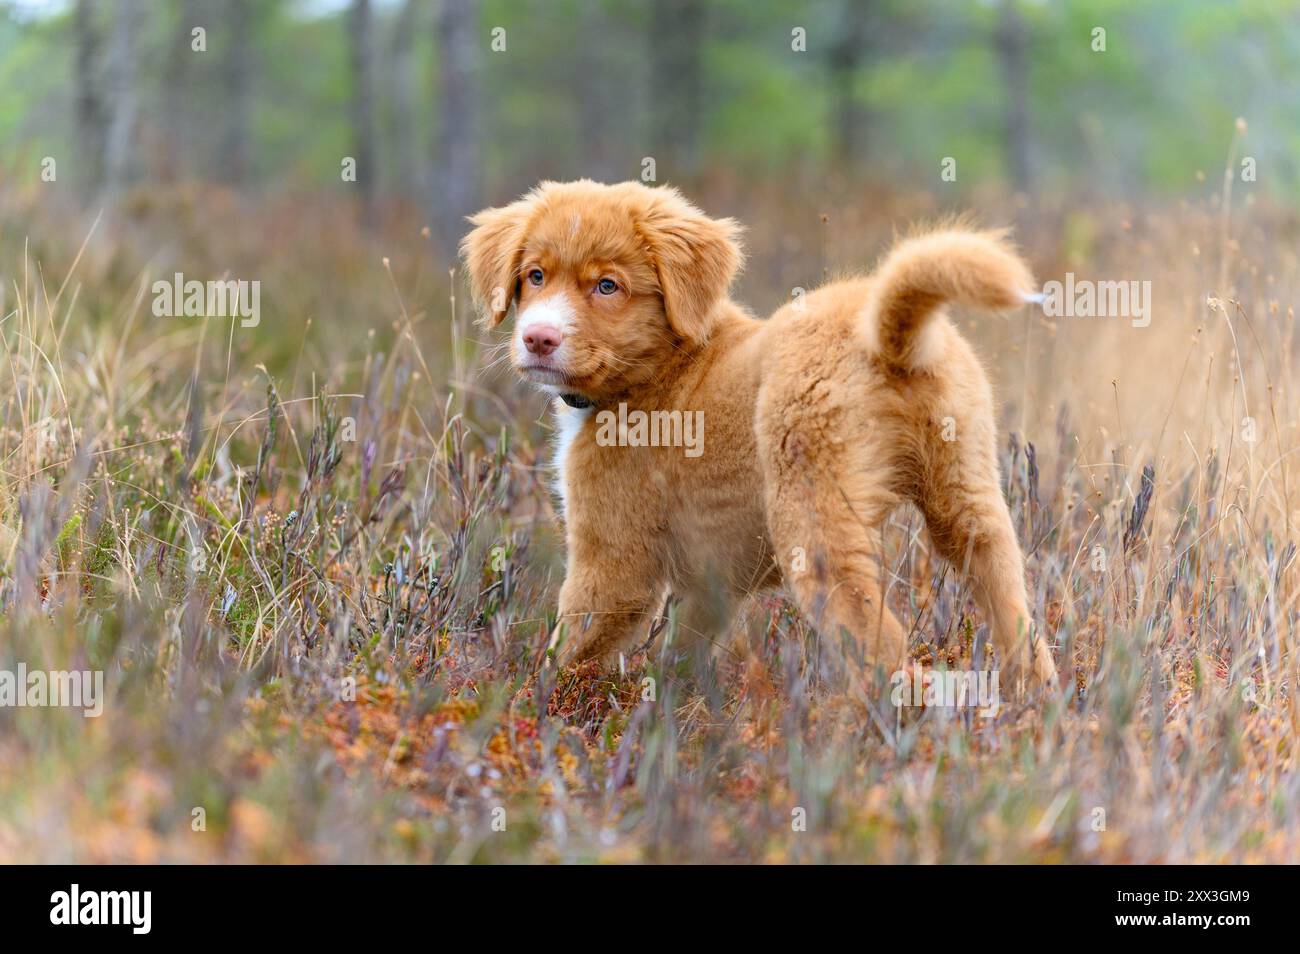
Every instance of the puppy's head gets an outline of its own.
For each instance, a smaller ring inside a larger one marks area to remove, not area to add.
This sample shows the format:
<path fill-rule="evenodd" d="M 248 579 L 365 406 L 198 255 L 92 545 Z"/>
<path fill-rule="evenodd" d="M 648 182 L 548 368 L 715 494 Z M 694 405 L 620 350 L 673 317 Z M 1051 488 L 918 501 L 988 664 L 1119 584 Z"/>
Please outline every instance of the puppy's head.
<path fill-rule="evenodd" d="M 713 325 L 715 307 L 724 298 L 742 259 L 734 221 L 709 219 L 674 190 L 627 183 L 610 186 L 584 180 L 568 183 L 544 183 L 511 205 L 484 210 L 469 220 L 477 227 L 461 243 L 473 291 L 488 324 L 497 326 L 514 308 L 516 319 L 511 346 L 513 364 L 521 376 L 556 393 L 574 393 L 596 400 L 656 376 L 665 361 L 706 342 Z"/>

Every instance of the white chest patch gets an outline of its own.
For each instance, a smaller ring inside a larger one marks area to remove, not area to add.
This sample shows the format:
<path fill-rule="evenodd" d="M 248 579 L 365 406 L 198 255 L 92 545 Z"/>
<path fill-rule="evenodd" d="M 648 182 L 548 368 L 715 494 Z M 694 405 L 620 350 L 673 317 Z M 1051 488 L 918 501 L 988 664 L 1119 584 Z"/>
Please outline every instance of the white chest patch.
<path fill-rule="evenodd" d="M 567 458 L 573 441 L 593 412 L 594 408 L 571 408 L 557 397 L 553 402 L 556 426 L 552 464 L 554 469 L 553 488 L 560 498 L 562 514 L 567 511 Z"/>

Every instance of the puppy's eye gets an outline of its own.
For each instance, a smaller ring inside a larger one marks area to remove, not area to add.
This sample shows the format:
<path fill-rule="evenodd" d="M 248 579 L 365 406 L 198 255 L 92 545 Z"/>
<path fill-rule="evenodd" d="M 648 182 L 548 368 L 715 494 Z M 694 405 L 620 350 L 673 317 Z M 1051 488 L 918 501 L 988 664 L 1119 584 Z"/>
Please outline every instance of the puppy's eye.
<path fill-rule="evenodd" d="M 539 286 L 542 284 L 544 276 L 542 270 L 537 268 L 528 271 L 527 278 L 530 284 L 534 286 Z"/>
<path fill-rule="evenodd" d="M 618 291 L 618 285 L 616 281 L 607 277 L 599 280 L 596 287 L 599 294 L 607 296 L 612 295 Z"/>

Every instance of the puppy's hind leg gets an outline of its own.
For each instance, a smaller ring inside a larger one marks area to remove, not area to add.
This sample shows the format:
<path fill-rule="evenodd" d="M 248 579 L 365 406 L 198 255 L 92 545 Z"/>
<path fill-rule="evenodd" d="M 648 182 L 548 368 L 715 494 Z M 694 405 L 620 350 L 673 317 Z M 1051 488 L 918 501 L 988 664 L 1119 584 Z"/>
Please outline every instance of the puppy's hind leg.
<path fill-rule="evenodd" d="M 952 409 L 948 428 L 939 429 L 926 441 L 916 500 L 925 517 L 931 539 L 944 558 L 969 579 L 976 601 L 990 626 L 1000 665 L 1014 687 L 1028 671 L 1041 685 L 1055 685 L 1058 676 L 1046 641 L 1035 631 L 1027 602 L 1023 559 L 1000 484 L 991 401 L 967 400 L 961 408 Z"/>
<path fill-rule="evenodd" d="M 679 581 L 672 590 L 679 597 L 675 615 L 676 624 L 674 637 L 676 648 L 686 652 L 697 665 L 704 663 L 713 655 L 727 629 L 735 610 L 736 598 L 723 581 L 713 578 L 686 584 Z"/>
<path fill-rule="evenodd" d="M 792 589 L 803 614 L 830 647 L 837 648 L 844 633 L 851 637 L 856 654 L 867 667 L 881 666 L 888 674 L 902 665 L 906 649 L 906 632 L 884 601 L 878 526 L 897 501 L 869 474 L 848 467 L 828 470 L 781 467 L 779 461 L 764 460 L 768 473 L 767 510 L 772 542 L 788 586 Z"/>

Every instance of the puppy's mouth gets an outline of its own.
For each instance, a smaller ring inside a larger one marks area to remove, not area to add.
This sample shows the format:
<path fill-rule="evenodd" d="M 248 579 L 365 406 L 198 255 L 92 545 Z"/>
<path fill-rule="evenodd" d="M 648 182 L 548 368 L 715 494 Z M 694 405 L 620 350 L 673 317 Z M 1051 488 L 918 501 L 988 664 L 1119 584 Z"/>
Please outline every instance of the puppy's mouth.
<path fill-rule="evenodd" d="M 570 384 L 571 376 L 565 371 L 555 365 L 545 362 L 533 361 L 517 366 L 516 370 L 524 378 L 534 383 L 558 385 Z"/>
<path fill-rule="evenodd" d="M 553 356 L 516 356 L 513 369 L 524 380 L 552 394 L 571 392 L 591 396 L 593 387 L 597 387 L 607 363 L 598 357 L 592 366 L 590 362 L 580 362 L 584 366 L 575 368 L 573 356 L 556 361 Z"/>

